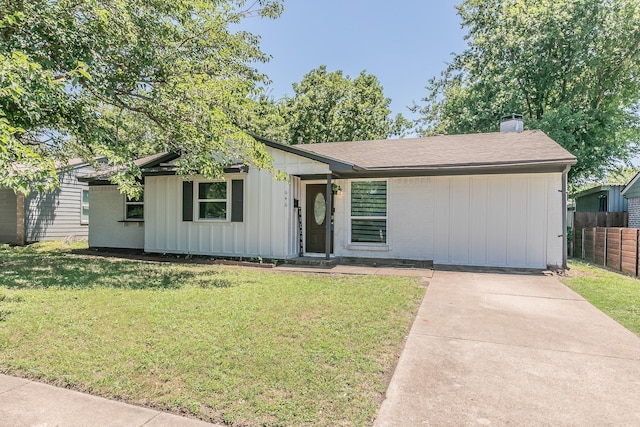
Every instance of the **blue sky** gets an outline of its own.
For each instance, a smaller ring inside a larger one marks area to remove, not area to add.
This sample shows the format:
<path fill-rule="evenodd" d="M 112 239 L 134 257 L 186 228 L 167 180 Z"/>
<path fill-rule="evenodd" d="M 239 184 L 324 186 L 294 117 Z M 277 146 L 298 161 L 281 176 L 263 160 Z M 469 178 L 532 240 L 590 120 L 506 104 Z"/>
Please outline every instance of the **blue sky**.
<path fill-rule="evenodd" d="M 243 28 L 262 37 L 262 50 L 272 56 L 272 61 L 257 68 L 269 76 L 273 82 L 269 89 L 269 94 L 276 99 L 293 94 L 292 83 L 300 81 L 304 74 L 321 65 L 326 65 L 329 71 L 342 70 L 353 79 L 363 70 L 378 77 L 384 89 L 385 95 L 392 99 L 391 109 L 394 115 L 401 112 L 407 117 L 413 117 L 406 107 L 426 96 L 425 87 L 429 78 L 438 75 L 452 58 L 451 52 L 460 53 L 465 47 L 464 32 L 460 27 L 460 19 L 454 6 L 460 1 L 448 0 L 399 0 L 393 2 L 354 0 L 322 0 L 316 1 L 286 0 L 284 13 L 275 21 L 249 17 L 243 24 Z"/>

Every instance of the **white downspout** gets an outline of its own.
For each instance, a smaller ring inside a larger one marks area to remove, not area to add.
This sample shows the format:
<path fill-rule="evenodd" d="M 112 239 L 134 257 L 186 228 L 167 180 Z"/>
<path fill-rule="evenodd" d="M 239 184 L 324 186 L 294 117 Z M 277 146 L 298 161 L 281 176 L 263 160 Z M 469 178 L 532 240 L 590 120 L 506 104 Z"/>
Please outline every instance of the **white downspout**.
<path fill-rule="evenodd" d="M 567 224 L 567 196 L 568 176 L 568 172 L 570 169 L 570 165 L 567 165 L 562 174 L 562 191 L 561 189 L 562 197 L 562 227 L 563 231 L 561 235 L 563 240 L 562 249 L 563 247 L 562 260 L 562 269 L 568 269 L 567 262 L 568 255 Z"/>

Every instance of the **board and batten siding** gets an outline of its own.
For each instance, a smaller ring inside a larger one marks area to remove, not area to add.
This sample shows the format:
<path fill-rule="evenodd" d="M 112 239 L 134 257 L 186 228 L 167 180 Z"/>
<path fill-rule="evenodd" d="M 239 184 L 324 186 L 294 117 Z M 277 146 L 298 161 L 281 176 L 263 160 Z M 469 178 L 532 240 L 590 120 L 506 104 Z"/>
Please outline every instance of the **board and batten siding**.
<path fill-rule="evenodd" d="M 392 178 L 387 180 L 388 207 L 387 245 L 362 245 L 350 243 L 350 180 L 336 181 L 343 189 L 343 195 L 336 197 L 335 256 L 356 257 L 432 260 L 437 264 L 533 268 L 562 265 L 562 201 L 561 196 L 562 173 L 548 174 L 475 175 L 471 176 Z"/>
<path fill-rule="evenodd" d="M 626 197 L 622 196 L 621 192 L 625 185 L 617 185 L 615 186 L 611 186 L 608 196 L 608 212 L 628 212 L 628 202 Z"/>
<path fill-rule="evenodd" d="M 108 248 L 119 248 L 144 249 L 145 223 L 136 221 L 124 222 L 124 197 L 115 185 L 106 185 L 104 186 L 91 186 L 89 193 L 89 247 Z"/>
<path fill-rule="evenodd" d="M 16 200 L 16 195 L 12 190 L 5 188 L 0 188 L 0 243 L 16 243 L 17 235 L 17 218 L 16 214 L 17 210 Z"/>
<path fill-rule="evenodd" d="M 193 221 L 183 221 L 182 213 L 183 179 L 177 176 L 150 176 L 145 178 L 145 226 L 146 230 L 144 248 L 146 252 L 173 253 L 188 253 L 196 255 L 204 255 L 238 257 L 257 257 L 282 259 L 298 256 L 295 234 L 297 226 L 297 212 L 294 208 L 293 198 L 299 198 L 300 180 L 290 175 L 289 181 L 277 181 L 270 172 L 251 167 L 248 173 L 225 175 L 226 180 L 244 179 L 243 222 L 219 221 L 198 221 L 195 206 Z M 329 170 L 327 165 L 275 149 L 267 148 L 268 153 L 273 157 L 273 168 L 292 174 L 328 174 Z M 202 177 L 193 177 L 196 184 Z"/>
<path fill-rule="evenodd" d="M 82 190 L 88 190 L 88 184 L 77 181 L 77 177 L 94 171 L 90 166 L 84 166 L 67 171 L 58 174 L 60 185 L 56 191 L 49 193 L 41 193 L 33 192 L 25 199 L 25 222 L 26 242 L 62 239 L 68 237 L 85 240 L 88 236 L 88 226 L 81 223 L 81 212 Z"/>

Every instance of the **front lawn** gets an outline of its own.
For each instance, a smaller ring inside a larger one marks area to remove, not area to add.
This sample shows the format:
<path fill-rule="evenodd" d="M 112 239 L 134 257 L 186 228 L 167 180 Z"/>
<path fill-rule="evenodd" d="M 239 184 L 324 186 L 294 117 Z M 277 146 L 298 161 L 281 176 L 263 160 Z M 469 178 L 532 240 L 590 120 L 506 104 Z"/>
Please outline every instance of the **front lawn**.
<path fill-rule="evenodd" d="M 388 379 L 424 291 L 414 278 L 287 274 L 256 269 L 215 266 L 164 264 L 72 255 L 63 244 L 40 244 L 22 248 L 0 247 L 0 372 L 37 379 L 61 386 L 232 425 L 369 425 L 382 401 Z"/>
<path fill-rule="evenodd" d="M 561 278 L 562 282 L 578 293 L 596 307 L 636 334 L 640 336 L 640 280 L 617 273 L 577 260 L 569 261 L 570 269 L 565 277 Z"/>

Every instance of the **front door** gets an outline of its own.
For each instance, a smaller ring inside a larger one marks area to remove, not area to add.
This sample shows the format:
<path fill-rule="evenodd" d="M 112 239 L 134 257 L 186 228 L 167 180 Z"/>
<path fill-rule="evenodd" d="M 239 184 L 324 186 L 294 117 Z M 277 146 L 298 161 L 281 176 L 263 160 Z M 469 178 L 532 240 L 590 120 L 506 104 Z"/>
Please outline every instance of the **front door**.
<path fill-rule="evenodd" d="M 306 186 L 306 252 L 311 253 L 325 253 L 326 235 L 326 230 L 327 220 L 331 221 L 331 218 L 326 218 L 326 184 L 311 184 Z M 330 237 L 333 241 L 333 230 Z M 333 242 L 330 243 L 333 247 Z"/>

